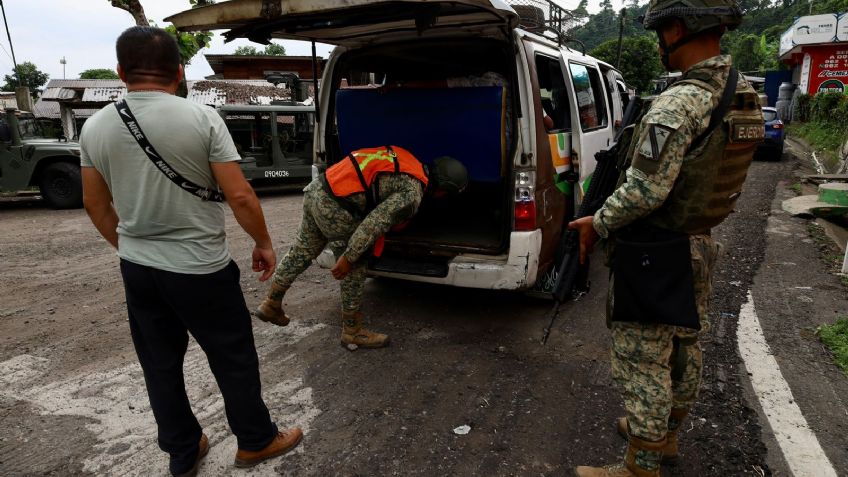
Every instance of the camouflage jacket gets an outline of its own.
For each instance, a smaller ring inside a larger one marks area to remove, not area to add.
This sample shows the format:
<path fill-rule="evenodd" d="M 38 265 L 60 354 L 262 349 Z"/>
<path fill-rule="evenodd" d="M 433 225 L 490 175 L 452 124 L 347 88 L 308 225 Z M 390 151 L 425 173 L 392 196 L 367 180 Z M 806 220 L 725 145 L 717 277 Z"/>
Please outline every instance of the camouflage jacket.
<path fill-rule="evenodd" d="M 715 94 L 697 85 L 684 84 L 665 91 L 653 101 L 651 107 L 644 116 L 634 136 L 634 143 L 630 149 L 631 164 L 626 173 L 626 180 L 606 201 L 594 216 L 593 226 L 601 237 L 607 238 L 609 234 L 647 216 L 661 206 L 669 195 L 684 164 L 684 159 L 692 142 L 708 128 L 712 111 L 719 103 L 721 94 Z M 731 66 L 731 58 L 727 55 L 721 55 L 706 60 L 692 66 L 684 75 L 695 70 L 712 75 L 722 84 L 726 82 Z"/>
<path fill-rule="evenodd" d="M 379 196 L 377 206 L 362 220 L 348 240 L 344 255 L 351 263 L 356 262 L 372 247 L 379 237 L 387 233 L 393 226 L 411 219 L 417 211 L 423 197 L 424 191 L 423 184 L 418 180 L 406 174 L 382 174 L 376 178 Z M 366 198 L 364 192 L 345 197 L 364 211 L 366 207 Z M 340 207 L 335 198 L 325 193 L 325 200 L 330 202 L 326 206 L 334 208 Z M 313 188 L 324 189 L 320 180 L 315 180 L 304 190 L 308 191 Z M 339 216 L 347 218 L 354 222 L 360 220 L 347 213 Z"/>

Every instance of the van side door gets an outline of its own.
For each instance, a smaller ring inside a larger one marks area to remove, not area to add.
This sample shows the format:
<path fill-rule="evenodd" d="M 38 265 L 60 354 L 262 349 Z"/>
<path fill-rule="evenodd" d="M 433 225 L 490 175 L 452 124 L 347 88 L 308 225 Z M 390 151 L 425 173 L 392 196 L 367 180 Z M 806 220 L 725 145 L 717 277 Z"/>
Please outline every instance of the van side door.
<path fill-rule="evenodd" d="M 572 115 L 573 147 L 578 156 L 571 159 L 579 168 L 580 199 L 587 190 L 596 165 L 595 153 L 610 146 L 613 135 L 613 123 L 608 105 L 604 79 L 597 66 L 588 61 L 584 62 L 569 58 L 562 57 L 562 65 L 571 93 Z"/>

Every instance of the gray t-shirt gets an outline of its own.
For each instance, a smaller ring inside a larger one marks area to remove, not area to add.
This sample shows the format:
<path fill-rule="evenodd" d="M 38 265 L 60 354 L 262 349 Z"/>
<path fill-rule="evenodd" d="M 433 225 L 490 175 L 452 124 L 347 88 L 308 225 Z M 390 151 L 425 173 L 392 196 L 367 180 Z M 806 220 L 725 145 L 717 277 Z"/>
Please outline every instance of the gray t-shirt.
<path fill-rule="evenodd" d="M 111 192 L 118 216 L 119 256 L 131 262 L 167 271 L 191 274 L 215 273 L 231 261 L 226 241 L 224 207 L 222 203 L 203 201 L 169 180 L 147 157 L 121 120 L 114 105 L 109 105 L 95 114 L 85 124 L 80 135 L 81 167 L 95 167 L 104 178 Z M 235 161 L 240 159 L 224 122 L 214 109 L 169 94 L 156 92 L 135 92 L 126 94 L 126 101 L 149 141 L 170 166 L 186 178 L 202 186 L 218 188 L 209 163 Z"/>

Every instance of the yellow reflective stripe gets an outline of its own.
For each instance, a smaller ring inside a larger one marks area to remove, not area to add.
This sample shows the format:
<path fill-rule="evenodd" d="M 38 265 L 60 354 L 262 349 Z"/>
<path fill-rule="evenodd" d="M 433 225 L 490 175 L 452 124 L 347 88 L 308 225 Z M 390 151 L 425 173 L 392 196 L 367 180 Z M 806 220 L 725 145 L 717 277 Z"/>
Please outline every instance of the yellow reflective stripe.
<path fill-rule="evenodd" d="M 395 159 L 395 156 L 391 155 L 385 150 L 381 150 L 376 152 L 367 154 L 363 153 L 358 153 L 356 152 L 352 153 L 357 159 L 364 155 L 365 159 L 358 163 L 361 170 L 365 169 L 369 163 L 373 160 L 386 160 L 390 162 L 394 163 Z"/>

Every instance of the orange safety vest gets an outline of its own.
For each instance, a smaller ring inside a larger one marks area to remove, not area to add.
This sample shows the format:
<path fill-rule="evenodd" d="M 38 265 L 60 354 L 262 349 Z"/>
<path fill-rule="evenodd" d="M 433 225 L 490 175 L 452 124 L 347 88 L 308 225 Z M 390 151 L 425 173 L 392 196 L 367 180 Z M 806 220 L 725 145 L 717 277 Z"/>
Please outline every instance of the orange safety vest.
<path fill-rule="evenodd" d="M 377 176 L 382 173 L 400 173 L 407 174 L 421 181 L 426 188 L 428 180 L 422 165 L 409 151 L 397 146 L 387 146 L 374 148 L 365 148 L 354 151 L 343 160 L 328 168 L 325 174 L 327 183 L 335 197 L 346 197 L 358 193 L 366 193 L 370 190 Z"/>
<path fill-rule="evenodd" d="M 398 146 L 386 146 L 375 148 L 365 148 L 354 151 L 343 160 L 328 168 L 324 175 L 325 187 L 331 195 L 335 197 L 341 206 L 350 212 L 355 217 L 360 216 L 360 211 L 356 210 L 352 203 L 348 202 L 343 198 L 358 193 L 365 193 L 367 202 L 365 214 L 369 213 L 378 203 L 375 179 L 380 173 L 407 174 L 421 181 L 426 188 L 428 182 L 428 178 L 421 163 L 408 151 Z M 384 247 L 385 237 L 381 236 L 376 240 L 371 253 L 377 257 L 381 256 Z M 408 222 L 394 225 L 391 230 L 398 230 L 405 227 Z"/>

